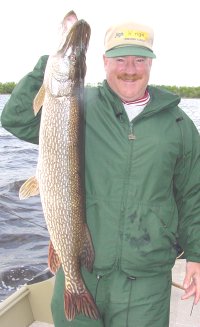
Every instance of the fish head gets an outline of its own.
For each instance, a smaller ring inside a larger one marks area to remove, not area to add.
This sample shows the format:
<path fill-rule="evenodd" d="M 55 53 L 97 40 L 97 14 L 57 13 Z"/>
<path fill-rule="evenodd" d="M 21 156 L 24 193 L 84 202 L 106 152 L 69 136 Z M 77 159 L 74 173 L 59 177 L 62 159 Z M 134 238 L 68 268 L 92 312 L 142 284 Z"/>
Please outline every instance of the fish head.
<path fill-rule="evenodd" d="M 86 54 L 88 47 L 91 32 L 89 24 L 83 20 L 78 20 L 74 23 L 73 23 L 69 30 L 64 32 L 66 35 L 65 40 L 62 45 L 57 52 L 49 58 L 48 63 L 49 69 L 47 69 L 48 73 L 45 77 L 46 82 L 51 93 L 55 96 L 66 96 L 72 94 L 73 90 L 74 90 L 82 84 L 83 84 L 86 73 Z"/>

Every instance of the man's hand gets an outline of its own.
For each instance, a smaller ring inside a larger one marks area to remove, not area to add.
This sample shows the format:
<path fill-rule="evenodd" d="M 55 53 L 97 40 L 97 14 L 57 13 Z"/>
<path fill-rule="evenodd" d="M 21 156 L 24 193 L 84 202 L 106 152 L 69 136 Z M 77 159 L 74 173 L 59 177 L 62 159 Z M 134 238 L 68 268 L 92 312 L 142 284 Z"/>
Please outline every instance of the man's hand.
<path fill-rule="evenodd" d="M 194 262 L 187 262 L 186 265 L 186 271 L 185 278 L 183 284 L 183 286 L 185 290 L 185 294 L 181 297 L 183 301 L 184 300 L 187 299 L 193 295 L 194 295 L 194 304 L 197 304 L 200 299 L 200 263 Z"/>

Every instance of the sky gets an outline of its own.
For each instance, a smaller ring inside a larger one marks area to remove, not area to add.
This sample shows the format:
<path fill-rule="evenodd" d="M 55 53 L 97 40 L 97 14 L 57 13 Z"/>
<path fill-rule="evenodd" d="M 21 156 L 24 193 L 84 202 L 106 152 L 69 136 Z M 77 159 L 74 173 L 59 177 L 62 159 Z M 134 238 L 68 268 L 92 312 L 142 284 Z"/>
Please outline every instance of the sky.
<path fill-rule="evenodd" d="M 87 66 L 86 83 L 100 83 L 105 77 L 102 57 L 104 52 L 104 36 L 107 28 L 114 24 L 131 21 L 151 26 L 154 31 L 154 51 L 156 58 L 153 63 L 149 84 L 187 86 L 200 86 L 200 43 L 199 39 L 200 29 L 200 21 L 199 17 L 200 7 L 200 0 L 115 0 L 72 0 L 6 0 L 1 4 L 0 19 L 0 83 L 13 82 L 17 83 L 23 76 L 33 69 L 40 56 L 52 53 L 56 43 L 59 25 L 66 13 L 71 10 L 75 11 L 79 19 L 85 19 L 91 26 L 91 37 L 87 57 Z"/>

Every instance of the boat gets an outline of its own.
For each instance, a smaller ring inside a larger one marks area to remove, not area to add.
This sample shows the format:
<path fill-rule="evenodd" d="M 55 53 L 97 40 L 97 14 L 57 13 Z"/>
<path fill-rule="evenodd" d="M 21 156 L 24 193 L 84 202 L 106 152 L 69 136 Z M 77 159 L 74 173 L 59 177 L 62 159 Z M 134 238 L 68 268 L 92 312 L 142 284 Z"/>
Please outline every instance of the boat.
<path fill-rule="evenodd" d="M 0 304 L 0 327 L 54 327 L 51 312 L 51 301 L 55 279 L 55 278 L 47 268 L 46 271 L 38 275 L 12 294 Z M 169 327 L 176 327 L 180 326 L 185 327 L 200 327 L 200 303 L 194 306 L 192 297 L 185 301 L 181 301 L 181 297 L 184 291 L 182 285 L 185 273 L 185 269 L 186 259 L 177 259 L 172 272 L 173 280 L 170 310 L 170 322 Z"/>
<path fill-rule="evenodd" d="M 55 277 L 54 277 L 47 268 L 45 271 L 37 275 L 31 280 L 26 284 L 22 286 L 7 298 L 0 303 L 0 327 L 53 327 L 53 322 L 51 312 L 51 304 L 50 306 L 53 290 Z"/>

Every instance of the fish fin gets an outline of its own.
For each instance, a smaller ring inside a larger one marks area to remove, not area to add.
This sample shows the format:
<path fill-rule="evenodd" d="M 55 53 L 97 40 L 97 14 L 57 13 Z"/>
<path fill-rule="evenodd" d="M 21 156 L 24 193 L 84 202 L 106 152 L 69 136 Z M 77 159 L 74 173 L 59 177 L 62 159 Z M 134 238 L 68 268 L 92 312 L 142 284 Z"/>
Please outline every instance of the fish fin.
<path fill-rule="evenodd" d="M 33 101 L 33 106 L 34 114 L 37 115 L 37 114 L 40 110 L 44 102 L 45 94 L 45 88 L 43 83 L 42 86 L 40 88 Z"/>
<path fill-rule="evenodd" d="M 87 270 L 91 272 L 93 268 L 94 257 L 95 257 L 93 245 L 89 229 L 88 228 L 87 224 L 85 224 L 85 236 L 84 241 L 80 258 L 81 262 L 81 265 L 86 267 Z"/>
<path fill-rule="evenodd" d="M 48 257 L 48 265 L 51 272 L 55 274 L 59 268 L 61 264 L 60 261 L 60 260 L 55 250 L 51 241 L 49 242 Z"/>
<path fill-rule="evenodd" d="M 73 294 L 71 293 L 67 290 L 65 290 L 64 297 L 64 306 L 66 318 L 70 321 L 74 319 L 77 313 L 78 314 L 82 314 L 92 319 L 96 320 L 100 318 L 100 314 L 98 309 L 92 297 L 88 291 L 86 289 L 83 293 L 79 294 Z"/>
<path fill-rule="evenodd" d="M 30 196 L 34 196 L 39 194 L 39 185 L 37 180 L 35 176 L 31 176 L 25 183 L 23 183 L 19 190 L 19 196 L 20 200 L 29 198 Z"/>

